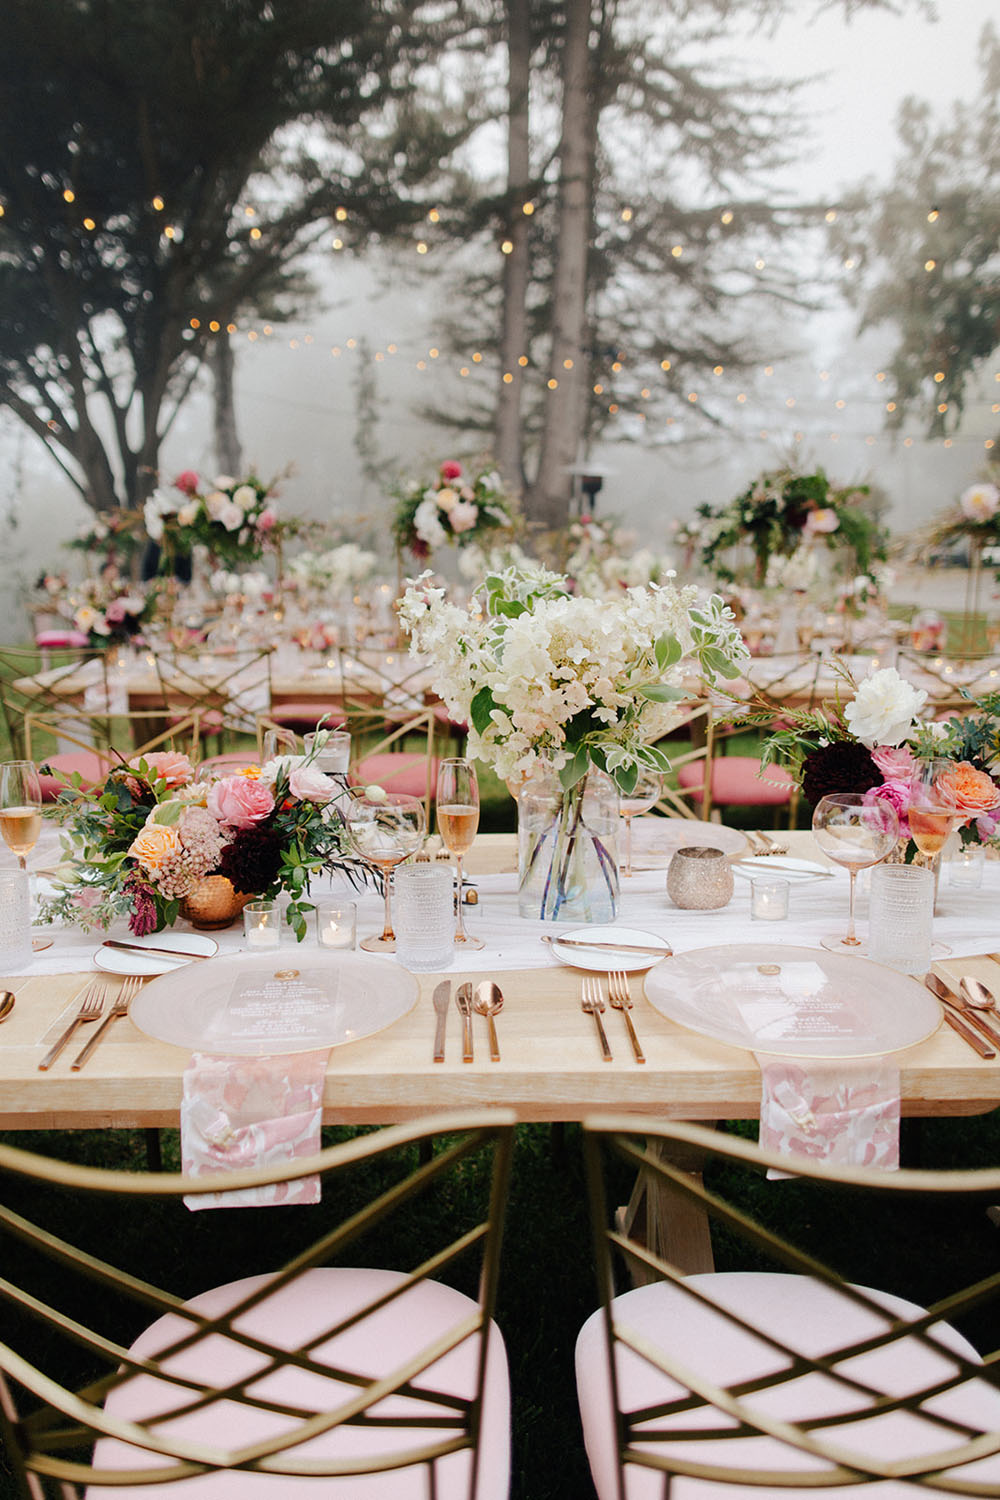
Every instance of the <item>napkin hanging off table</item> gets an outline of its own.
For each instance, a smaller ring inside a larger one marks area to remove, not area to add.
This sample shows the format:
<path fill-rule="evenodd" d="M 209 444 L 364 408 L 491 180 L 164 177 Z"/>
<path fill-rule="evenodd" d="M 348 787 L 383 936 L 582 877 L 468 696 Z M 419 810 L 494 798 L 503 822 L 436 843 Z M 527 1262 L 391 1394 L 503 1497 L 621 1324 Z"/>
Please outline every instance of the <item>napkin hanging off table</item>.
<path fill-rule="evenodd" d="M 883 1058 L 859 1060 L 799 1063 L 758 1054 L 762 1077 L 762 1091 L 759 1140 L 762 1147 L 791 1156 L 797 1155 L 839 1166 L 845 1165 L 895 1169 L 899 1161 L 900 1077 L 898 1067 Z M 771 1171 L 769 1177 L 782 1177 L 783 1173 Z"/>
<path fill-rule="evenodd" d="M 315 1154 L 320 1148 L 323 1090 L 330 1048 L 282 1056 L 242 1058 L 193 1054 L 184 1072 L 180 1123 L 183 1172 L 194 1176 L 290 1161 Z M 288 1206 L 315 1203 L 320 1199 L 320 1180 L 314 1175 L 253 1189 L 185 1197 L 189 1210 L 222 1207 Z"/>

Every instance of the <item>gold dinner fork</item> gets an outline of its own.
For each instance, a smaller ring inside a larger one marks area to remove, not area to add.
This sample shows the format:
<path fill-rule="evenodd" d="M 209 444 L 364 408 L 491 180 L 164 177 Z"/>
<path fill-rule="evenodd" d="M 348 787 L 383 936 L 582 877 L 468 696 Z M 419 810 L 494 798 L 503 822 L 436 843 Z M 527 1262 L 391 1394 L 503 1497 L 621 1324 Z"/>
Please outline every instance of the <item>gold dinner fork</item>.
<path fill-rule="evenodd" d="M 622 1011 L 637 1064 L 646 1062 L 645 1056 L 638 1039 L 630 1013 L 633 1004 L 630 993 L 627 975 L 624 971 L 611 971 L 608 976 L 609 1000 L 612 1007 Z"/>
<path fill-rule="evenodd" d="M 98 1019 L 102 1011 L 107 990 L 107 984 L 95 982 L 90 983 L 84 993 L 79 1007 L 67 1026 L 38 1065 L 39 1070 L 48 1070 L 80 1024 Z"/>
<path fill-rule="evenodd" d="M 585 976 L 582 981 L 581 1005 L 584 1012 L 593 1015 L 600 1041 L 603 1059 L 612 1062 L 612 1055 L 601 1017 L 605 1004 L 602 996 L 598 979 Z"/>
<path fill-rule="evenodd" d="M 127 1014 L 130 1002 L 142 985 L 142 977 L 134 976 L 125 980 L 109 1011 L 95 1033 L 71 1064 L 71 1070 L 79 1070 L 86 1061 L 114 1021 Z"/>

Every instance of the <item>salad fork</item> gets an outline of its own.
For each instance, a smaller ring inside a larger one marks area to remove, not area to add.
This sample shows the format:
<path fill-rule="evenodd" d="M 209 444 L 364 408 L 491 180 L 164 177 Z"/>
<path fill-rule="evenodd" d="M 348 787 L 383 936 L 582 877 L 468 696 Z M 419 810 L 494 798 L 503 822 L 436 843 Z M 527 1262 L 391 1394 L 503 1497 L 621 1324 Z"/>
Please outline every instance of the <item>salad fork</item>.
<path fill-rule="evenodd" d="M 79 1025 L 95 1020 L 101 1015 L 107 990 L 107 985 L 95 981 L 88 985 L 78 1008 L 67 1025 L 38 1065 L 38 1069 L 42 1071 L 47 1070 L 54 1062 Z"/>
<path fill-rule="evenodd" d="M 627 975 L 624 971 L 611 971 L 608 976 L 609 1000 L 612 1007 L 622 1011 L 635 1057 L 636 1063 L 645 1063 L 646 1059 L 638 1038 L 630 1013 L 633 1004 L 630 993 Z"/>
<path fill-rule="evenodd" d="M 612 1061 L 612 1055 L 601 1017 L 605 1004 L 601 993 L 599 980 L 594 977 L 585 976 L 582 981 L 581 1005 L 584 1012 L 593 1015 L 601 1045 L 603 1061 Z"/>

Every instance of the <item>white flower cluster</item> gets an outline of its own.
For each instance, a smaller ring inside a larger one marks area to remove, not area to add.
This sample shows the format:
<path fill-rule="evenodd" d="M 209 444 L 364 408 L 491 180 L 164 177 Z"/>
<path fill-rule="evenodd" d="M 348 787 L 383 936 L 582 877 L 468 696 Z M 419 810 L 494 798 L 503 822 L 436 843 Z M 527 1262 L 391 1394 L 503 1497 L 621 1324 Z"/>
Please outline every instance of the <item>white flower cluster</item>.
<path fill-rule="evenodd" d="M 769 588 L 779 588 L 801 591 L 808 590 L 817 580 L 819 573 L 819 557 L 814 547 L 805 545 L 799 547 L 787 557 L 773 552 L 768 560 L 764 587 Z"/>
<path fill-rule="evenodd" d="M 541 756 L 559 767 L 583 747 L 611 772 L 644 761 L 639 752 L 663 736 L 678 720 L 677 700 L 685 696 L 681 686 L 697 655 L 708 672 L 729 668 L 747 657 L 731 612 L 716 598 L 698 610 L 696 588 L 652 587 L 630 589 L 613 602 L 566 595 L 562 578 L 539 569 L 530 574 L 514 570 L 487 581 L 487 610 L 475 597 L 467 611 L 446 601 L 443 590 L 430 587 L 425 574 L 406 590 L 398 614 L 411 639 L 411 651 L 429 658 L 434 668 L 434 686 L 454 718 L 470 722 L 469 755 L 492 765 L 504 779 L 528 774 Z"/>
<path fill-rule="evenodd" d="M 895 668 L 884 668 L 873 672 L 859 685 L 854 700 L 844 709 L 844 719 L 852 734 L 866 747 L 901 745 L 915 730 L 919 713 L 927 701 L 928 692 L 916 688 L 902 678 Z"/>
<path fill-rule="evenodd" d="M 349 542 L 321 552 L 303 551 L 289 563 L 289 572 L 292 577 L 309 586 L 340 592 L 363 582 L 372 576 L 379 559 L 374 552 L 361 548 L 357 543 Z"/>

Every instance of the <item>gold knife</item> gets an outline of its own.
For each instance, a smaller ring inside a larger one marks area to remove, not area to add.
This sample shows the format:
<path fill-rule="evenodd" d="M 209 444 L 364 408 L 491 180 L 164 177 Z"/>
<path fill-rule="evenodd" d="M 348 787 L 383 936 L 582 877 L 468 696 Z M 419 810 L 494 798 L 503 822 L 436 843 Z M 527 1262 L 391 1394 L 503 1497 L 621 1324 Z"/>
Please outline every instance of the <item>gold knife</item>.
<path fill-rule="evenodd" d="M 101 946 L 140 954 L 145 953 L 162 956 L 166 956 L 178 959 L 201 960 L 211 955 L 194 953 L 189 950 L 160 948 L 150 945 L 117 940 L 105 940 Z"/>
<path fill-rule="evenodd" d="M 987 1017 L 979 1012 L 976 1008 L 968 1006 L 947 983 L 931 971 L 925 978 L 925 986 L 944 1003 L 957 1012 L 965 1023 L 983 1034 L 991 1045 L 995 1047 L 1000 1046 L 1000 1033 Z"/>
<path fill-rule="evenodd" d="M 655 954 L 661 958 L 673 956 L 673 949 L 665 942 L 665 946 L 642 945 L 599 941 L 589 941 L 543 935 L 541 941 L 552 946 L 556 946 L 629 953 Z"/>
<path fill-rule="evenodd" d="M 445 1061 L 445 1046 L 447 1014 L 450 1005 L 451 987 L 449 981 L 442 981 L 435 988 L 433 996 L 433 1003 L 437 1019 L 435 1032 L 433 1060 L 436 1063 Z"/>
<path fill-rule="evenodd" d="M 980 1056 L 988 1060 L 996 1057 L 996 1052 L 970 1024 L 972 1018 L 967 1016 L 965 1011 L 958 1011 L 947 996 L 950 992 L 937 976 L 930 972 L 924 978 L 924 984 L 938 999 L 941 1004 L 945 1021 L 960 1035 L 967 1041 Z"/>

